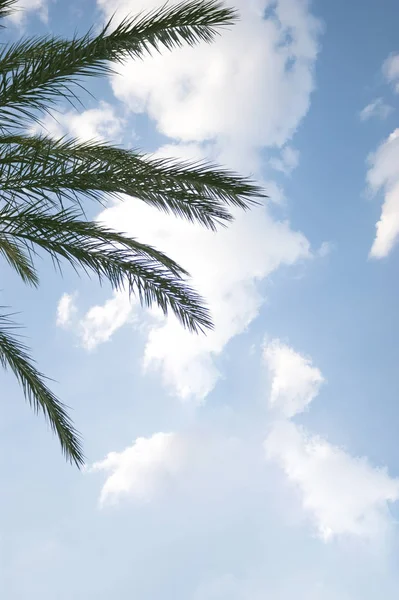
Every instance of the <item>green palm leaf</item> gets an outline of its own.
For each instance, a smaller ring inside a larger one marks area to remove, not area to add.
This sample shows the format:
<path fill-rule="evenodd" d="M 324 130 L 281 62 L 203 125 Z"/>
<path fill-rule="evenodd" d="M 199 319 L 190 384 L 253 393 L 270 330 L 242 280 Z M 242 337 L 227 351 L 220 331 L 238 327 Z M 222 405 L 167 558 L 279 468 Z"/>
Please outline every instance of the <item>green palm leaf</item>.
<path fill-rule="evenodd" d="M 134 151 L 117 148 L 104 144 L 81 142 L 74 140 L 56 140 L 42 136 L 5 136 L 0 136 L 0 176 L 3 192 L 9 203 L 21 201 L 25 203 L 27 199 L 35 203 L 40 199 L 47 204 L 70 200 L 75 202 L 85 196 L 101 202 L 105 196 L 116 196 L 123 194 L 136 197 L 162 210 L 214 229 L 219 224 L 231 221 L 232 216 L 228 209 L 228 204 L 244 209 L 256 203 L 263 191 L 249 179 L 205 163 L 188 163 L 148 157 Z"/>
<path fill-rule="evenodd" d="M 28 353 L 27 347 L 18 340 L 13 331 L 18 328 L 8 315 L 2 314 L 0 318 L 0 364 L 5 368 L 9 367 L 13 372 L 20 383 L 26 397 L 36 412 L 42 411 L 52 428 L 58 436 L 63 452 L 69 460 L 80 467 L 84 462 L 84 458 L 79 437 L 67 413 L 66 408 L 49 389 L 45 383 L 46 378 L 38 371 Z"/>
<path fill-rule="evenodd" d="M 12 268 L 14 268 L 25 284 L 26 282 L 34 286 L 37 286 L 39 282 L 37 274 L 29 255 L 13 240 L 6 236 L 0 234 L 0 252 Z"/>
<path fill-rule="evenodd" d="M 16 11 L 15 6 L 17 2 L 17 0 L 0 0 L 0 18 L 3 18 L 8 16 L 14 12 Z"/>
<path fill-rule="evenodd" d="M 49 212 L 39 212 L 36 207 L 29 207 L 21 211 L 8 207 L 0 210 L 0 235 L 5 238 L 15 238 L 34 250 L 38 247 L 48 252 L 58 265 L 61 257 L 76 268 L 81 267 L 88 272 L 93 272 L 102 281 L 107 279 L 115 289 L 124 289 L 126 285 L 131 294 L 137 294 L 142 305 L 149 306 L 155 303 L 162 309 L 166 316 L 171 309 L 185 327 L 194 332 L 199 332 L 212 327 L 211 319 L 201 297 L 192 290 L 183 279 L 187 272 L 161 252 L 92 222 L 77 220 L 74 211 L 66 210 L 53 214 Z"/>
<path fill-rule="evenodd" d="M 126 289 L 145 306 L 158 305 L 165 314 L 173 313 L 185 327 L 194 332 L 203 332 L 212 327 L 211 318 L 203 300 L 189 285 L 187 271 L 159 250 L 85 218 L 84 204 L 87 198 L 104 204 L 111 197 L 129 196 L 170 214 L 212 229 L 228 224 L 233 218 L 231 207 L 247 209 L 265 195 L 250 179 L 208 163 L 181 162 L 148 156 L 135 150 L 123 149 L 107 144 L 69 139 L 54 140 L 46 136 L 26 134 L 27 127 L 44 113 L 51 113 L 60 101 L 79 102 L 78 92 L 83 89 L 82 78 L 110 74 L 113 63 L 132 58 L 139 59 L 151 52 L 211 41 L 220 30 L 236 21 L 236 13 L 216 0 L 188 0 L 174 6 L 165 5 L 157 10 L 127 19 L 116 25 L 111 20 L 96 36 L 91 30 L 85 35 L 68 40 L 51 36 L 26 38 L 0 47 L 0 254 L 26 283 L 37 287 L 39 280 L 35 264 L 38 253 L 48 254 L 59 269 L 66 263 L 79 272 L 95 275 L 101 281 L 108 281 L 116 289 Z M 14 333 L 16 327 L 8 315 L 0 315 L 0 363 L 14 372 L 28 401 L 36 411 L 42 411 L 58 437 L 63 451 L 69 460 L 79 466 L 84 463 L 80 439 L 64 407 L 47 386 L 45 377 L 37 370 L 26 348 Z M 7 16 L 15 7 L 15 0 L 0 0 L 0 18 Z"/>

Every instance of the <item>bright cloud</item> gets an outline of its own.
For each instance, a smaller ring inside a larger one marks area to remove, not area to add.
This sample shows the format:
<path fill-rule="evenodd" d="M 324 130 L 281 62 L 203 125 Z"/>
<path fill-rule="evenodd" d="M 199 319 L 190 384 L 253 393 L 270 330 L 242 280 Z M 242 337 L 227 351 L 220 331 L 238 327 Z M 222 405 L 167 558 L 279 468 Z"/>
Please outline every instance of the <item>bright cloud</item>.
<path fill-rule="evenodd" d="M 57 308 L 56 322 L 57 326 L 66 328 L 71 324 L 73 316 L 77 313 L 76 300 L 76 294 L 70 294 L 64 293 L 59 302 Z"/>
<path fill-rule="evenodd" d="M 112 79 L 114 93 L 133 112 L 147 112 L 155 121 L 159 130 L 166 135 L 184 142 L 214 140 L 223 148 L 222 154 L 230 166 L 253 170 L 255 165 L 248 165 L 248 157 L 257 162 L 256 151 L 265 146 L 283 146 L 292 136 L 309 107 L 310 94 L 314 88 L 313 69 L 318 49 L 319 22 L 309 13 L 307 0 L 279 0 L 270 18 L 262 19 L 265 8 L 272 8 L 268 0 L 252 2 L 237 0 L 233 3 L 239 10 L 242 20 L 230 31 L 225 31 L 213 44 L 181 49 L 139 61 L 131 61 L 119 68 L 119 74 Z M 136 2 L 99 2 L 108 17 L 120 6 L 119 16 L 159 5 L 152 0 Z"/>
<path fill-rule="evenodd" d="M 122 496 L 129 496 L 142 501 L 150 500 L 160 485 L 178 472 L 182 466 L 184 443 L 175 433 L 158 433 L 149 438 L 138 438 L 132 446 L 119 453 L 115 452 L 109 453 L 105 459 L 94 464 L 90 470 L 95 471 L 103 471 L 109 474 L 100 494 L 100 504 L 110 503 L 114 505 Z"/>
<path fill-rule="evenodd" d="M 19 27 L 23 27 L 27 18 L 29 14 L 35 12 L 44 23 L 48 23 L 48 0 L 18 0 L 13 12 L 8 18 L 10 21 Z"/>
<path fill-rule="evenodd" d="M 303 412 L 316 394 L 323 380 L 321 373 L 309 360 L 275 339 L 265 347 L 263 356 L 272 378 L 270 405 L 280 409 L 280 414 L 271 420 L 269 434 L 262 445 L 266 458 L 281 467 L 288 481 L 299 494 L 303 509 L 314 525 L 318 535 L 325 542 L 340 536 L 353 536 L 363 539 L 375 539 L 387 533 L 392 523 L 388 505 L 399 500 L 399 480 L 390 477 L 386 470 L 373 467 L 366 458 L 358 458 L 293 422 L 290 417 Z M 267 503 L 270 474 L 261 462 L 262 442 L 256 427 L 251 431 L 251 436 L 231 437 L 221 430 L 198 424 L 180 433 L 158 433 L 146 438 L 139 438 L 130 446 L 119 452 L 111 452 L 102 460 L 95 463 L 89 470 L 106 474 L 100 495 L 100 505 L 115 505 L 121 501 L 152 502 L 161 497 L 166 501 L 166 494 L 172 504 L 182 498 L 182 505 L 200 502 L 207 504 L 215 502 L 226 510 L 226 499 L 239 496 L 243 502 L 261 496 Z"/>
<path fill-rule="evenodd" d="M 385 532 L 391 520 L 388 504 L 399 499 L 399 480 L 391 478 L 385 469 L 376 469 L 364 458 L 356 458 L 318 436 L 309 435 L 304 429 L 289 421 L 283 421 L 275 424 L 265 443 L 265 449 L 268 459 L 274 459 L 282 467 L 289 481 L 298 487 L 301 494 L 304 509 L 311 514 L 320 536 L 326 541 L 338 535 L 353 535 L 370 538 Z"/>
<path fill-rule="evenodd" d="M 251 489 L 253 482 L 249 475 L 248 464 L 252 464 L 252 471 L 262 464 L 250 459 L 251 453 L 241 440 L 218 433 L 198 429 L 182 433 L 156 433 L 149 437 L 136 439 L 133 444 L 122 451 L 109 453 L 104 460 L 97 462 L 90 468 L 90 472 L 103 472 L 106 476 L 100 495 L 100 505 L 114 505 L 122 501 L 133 501 L 140 503 L 154 501 L 164 493 L 176 497 L 180 494 L 189 502 L 208 502 L 217 503 L 225 509 L 226 497 L 231 497 L 232 489 Z"/>
<path fill-rule="evenodd" d="M 390 522 L 388 503 L 399 500 L 399 480 L 391 478 L 385 470 L 373 467 L 365 458 L 356 458 L 320 437 L 309 433 L 289 419 L 304 411 L 317 394 L 323 379 L 321 372 L 312 365 L 311 361 L 275 339 L 264 348 L 264 359 L 272 377 L 270 399 L 270 406 L 280 408 L 281 418 L 273 422 L 264 446 L 267 458 L 276 461 L 282 468 L 289 481 L 297 487 L 302 497 L 303 507 L 312 517 L 320 537 L 326 541 L 339 535 L 353 535 L 370 538 L 385 532 Z"/>
<path fill-rule="evenodd" d="M 71 294 L 64 293 L 60 299 L 57 308 L 56 323 L 58 327 L 73 329 L 78 333 L 82 346 L 89 351 L 94 349 L 100 344 L 107 342 L 120 327 L 128 322 L 133 324 L 136 319 L 136 315 L 138 304 L 135 299 L 130 297 L 127 291 L 113 292 L 113 296 L 102 305 L 93 306 L 82 316 L 78 314 L 78 307 L 76 301 L 77 297 L 77 293 Z"/>
<path fill-rule="evenodd" d="M 145 112 L 154 120 L 159 131 L 176 140 L 167 150 L 176 157 L 209 157 L 244 172 L 262 173 L 261 149 L 266 146 L 283 148 L 284 169 L 294 168 L 298 157 L 288 143 L 309 107 L 310 95 L 314 86 L 313 71 L 318 49 L 319 22 L 310 14 L 307 0 L 280 0 L 274 5 L 265 0 L 250 2 L 240 0 L 235 3 L 241 14 L 241 22 L 230 32 L 225 32 L 214 44 L 182 49 L 120 66 L 118 75 L 112 78 L 113 91 L 131 112 Z M 166 386 L 182 398 L 193 398 L 200 401 L 211 391 L 220 375 L 215 360 L 232 337 L 242 333 L 258 314 L 264 300 L 258 284 L 281 266 L 294 264 L 312 256 L 306 236 L 292 230 L 288 222 L 272 219 L 267 206 L 245 215 L 238 213 L 236 223 L 227 230 L 215 234 L 166 217 L 130 199 L 103 212 L 99 218 L 107 224 L 157 246 L 183 264 L 193 276 L 193 285 L 207 298 L 215 323 L 215 331 L 206 337 L 193 337 L 181 329 L 173 318 L 150 327 L 144 355 L 144 367 L 159 367 Z M 117 18 L 159 5 L 157 1 L 104 1 L 100 0 L 99 5 L 108 16 L 117 10 Z M 101 340 L 103 334 L 91 328 L 93 339 Z M 263 18 L 266 7 L 271 9 L 268 18 Z"/>
<path fill-rule="evenodd" d="M 376 118 L 382 120 L 386 119 L 392 112 L 394 110 L 392 106 L 386 104 L 382 98 L 377 98 L 372 102 L 362 109 L 360 113 L 360 118 L 362 121 L 366 121 L 372 118 Z"/>
<path fill-rule="evenodd" d="M 113 143 L 120 141 L 125 123 L 123 119 L 116 114 L 115 108 L 102 100 L 97 108 L 88 109 L 80 113 L 75 111 L 57 112 L 56 115 L 47 115 L 41 120 L 41 124 L 33 126 L 32 132 L 36 133 L 42 131 L 54 138 L 61 138 L 67 133 L 74 138 L 78 138 L 85 141 L 112 141 Z"/>
<path fill-rule="evenodd" d="M 384 194 L 384 200 L 380 219 L 376 225 L 376 236 L 369 255 L 374 258 L 381 258 L 386 257 L 397 243 L 399 235 L 399 129 L 396 129 L 379 147 L 375 153 L 369 159 L 369 170 L 367 174 L 367 182 L 372 192 L 376 193 L 381 190 Z"/>
<path fill-rule="evenodd" d="M 97 345 L 108 341 L 116 330 L 126 323 L 131 322 L 134 318 L 134 313 L 133 311 L 135 304 L 127 292 L 121 291 L 113 294 L 112 298 L 106 301 L 104 305 L 91 307 L 86 314 L 80 321 L 79 328 L 82 344 L 87 350 L 93 350 Z"/>
<path fill-rule="evenodd" d="M 399 93 L 399 54 L 392 54 L 387 58 L 383 64 L 383 73 L 387 81 L 393 85 L 396 93 Z"/>
<path fill-rule="evenodd" d="M 312 365 L 312 361 L 296 352 L 290 347 L 282 343 L 277 339 L 264 346 L 263 356 L 271 376 L 271 389 L 269 399 L 270 406 L 274 408 L 277 412 L 286 418 L 290 418 L 299 413 L 303 412 L 319 392 L 320 387 L 324 380 L 320 370 Z"/>

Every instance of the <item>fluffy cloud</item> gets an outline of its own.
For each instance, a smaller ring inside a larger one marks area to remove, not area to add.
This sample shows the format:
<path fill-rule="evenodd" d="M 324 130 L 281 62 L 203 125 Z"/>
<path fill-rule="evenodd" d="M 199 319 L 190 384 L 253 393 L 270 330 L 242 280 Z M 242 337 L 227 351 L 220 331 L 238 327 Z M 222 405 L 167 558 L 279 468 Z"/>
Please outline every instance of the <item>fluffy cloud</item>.
<path fill-rule="evenodd" d="M 114 452 L 109 453 L 105 459 L 94 464 L 90 470 L 95 471 L 103 471 L 109 474 L 100 494 L 100 504 L 117 502 L 124 496 L 129 496 L 142 501 L 149 500 L 160 486 L 181 469 L 183 463 L 184 443 L 175 433 L 158 433 L 149 438 L 138 438 L 132 446 L 119 453 Z"/>
<path fill-rule="evenodd" d="M 370 253 L 370 257 L 379 259 L 388 256 L 398 240 L 399 229 L 399 129 L 395 129 L 368 159 L 369 167 L 367 175 L 367 183 L 371 192 L 375 194 L 380 191 L 385 195 L 380 218 L 376 225 L 376 235 Z M 399 54 L 391 54 L 383 64 L 382 71 L 387 81 L 392 84 L 396 92 L 399 93 Z M 381 102 L 377 110 L 384 106 L 380 98 Z"/>
<path fill-rule="evenodd" d="M 60 138 L 67 134 L 75 138 L 87 141 L 111 141 L 114 143 L 121 140 L 122 133 L 125 122 L 121 117 L 116 114 L 115 108 L 102 100 L 97 108 L 88 109 L 80 113 L 75 111 L 57 112 L 56 115 L 46 115 L 41 121 L 40 125 L 34 125 L 32 129 L 32 133 L 43 132 L 55 138 Z"/>
<path fill-rule="evenodd" d="M 304 410 L 318 394 L 320 387 L 324 380 L 320 370 L 313 366 L 311 360 L 294 351 L 291 347 L 282 343 L 278 339 L 264 346 L 263 356 L 272 378 L 269 403 L 282 417 L 290 418 Z"/>
<path fill-rule="evenodd" d="M 387 81 L 392 84 L 396 93 L 399 93 L 399 54 L 392 54 L 387 58 L 383 64 L 383 73 Z"/>
<path fill-rule="evenodd" d="M 310 14 L 307 0 L 252 1 L 235 3 L 241 14 L 241 22 L 230 32 L 225 32 L 214 44 L 182 49 L 134 62 L 130 61 L 118 68 L 119 72 L 112 80 L 113 93 L 133 112 L 147 112 L 160 131 L 178 142 L 167 148 L 170 154 L 179 157 L 211 157 L 241 171 L 251 171 L 260 175 L 262 170 L 261 149 L 266 146 L 284 147 L 281 162 L 285 169 L 294 167 L 297 159 L 295 152 L 287 144 L 307 111 L 313 85 L 313 70 L 318 48 L 319 22 Z M 308 242 L 304 235 L 291 229 L 289 223 L 273 219 L 266 205 L 246 214 L 237 214 L 235 225 L 217 235 L 166 217 L 130 199 L 103 212 L 99 217 L 106 224 L 154 244 L 182 263 L 192 274 L 193 282 L 209 303 L 217 328 L 206 337 L 193 337 L 181 329 L 173 318 L 150 327 L 144 357 L 145 367 L 160 367 L 165 384 L 183 399 L 193 397 L 199 402 L 211 391 L 220 375 L 215 360 L 232 337 L 242 333 L 257 315 L 263 300 L 258 283 L 283 265 L 290 265 L 311 256 Z M 116 18 L 145 9 L 155 8 L 158 2 L 115 1 L 98 3 L 107 16 L 116 11 Z M 101 340 L 102 334 L 90 325 L 91 338 Z M 263 18 L 267 7 L 269 16 Z"/>
<path fill-rule="evenodd" d="M 240 439 L 198 427 L 182 433 L 156 433 L 149 437 L 136 439 L 133 444 L 122 451 L 109 453 L 104 460 L 94 463 L 89 472 L 101 472 L 107 474 L 99 498 L 100 506 L 115 505 L 122 501 L 133 501 L 140 504 L 154 501 L 165 493 L 176 498 L 180 495 L 190 502 L 216 503 L 225 509 L 226 497 L 230 497 L 233 489 L 251 489 L 253 482 L 248 470 L 248 464 L 252 466 L 252 471 L 262 464 L 253 459 L 251 452 Z"/>
<path fill-rule="evenodd" d="M 275 5 L 266 0 L 252 2 L 237 0 L 233 3 L 239 10 L 242 20 L 230 31 L 225 31 L 214 44 L 182 49 L 139 61 L 128 62 L 119 68 L 119 74 L 112 79 L 113 92 L 132 112 L 147 112 L 163 134 L 184 142 L 193 141 L 217 140 L 225 160 L 234 167 L 253 170 L 260 165 L 257 150 L 265 146 L 283 146 L 292 136 L 309 107 L 310 94 L 313 89 L 313 68 L 318 48 L 319 22 L 309 13 L 307 0 L 278 0 Z M 99 2 L 108 17 L 119 7 L 119 16 L 158 5 L 153 0 L 136 2 Z M 271 13 L 268 19 L 262 18 L 267 7 Z"/>
<path fill-rule="evenodd" d="M 372 192 L 375 193 L 382 190 L 384 194 L 384 200 L 380 219 L 376 225 L 376 236 L 369 255 L 374 258 L 382 258 L 387 256 L 398 241 L 399 231 L 399 129 L 396 129 L 379 147 L 375 153 L 369 159 L 369 169 L 367 175 L 367 182 Z"/>
<path fill-rule="evenodd" d="M 39 17 L 43 22 L 47 23 L 48 19 L 48 0 L 18 0 L 13 12 L 8 18 L 10 21 L 19 27 L 24 27 L 27 16 L 31 13 L 36 12 Z"/>
<path fill-rule="evenodd" d="M 390 521 L 388 504 L 399 499 L 399 480 L 391 478 L 385 470 L 373 467 L 365 458 L 356 458 L 320 437 L 309 433 L 288 418 L 280 418 L 273 422 L 264 446 L 267 458 L 276 461 L 282 468 L 289 481 L 297 487 L 302 497 L 303 507 L 312 517 L 320 537 L 326 541 L 336 536 L 349 535 L 372 538 L 385 532 Z M 311 361 L 280 342 L 274 341 L 265 347 L 264 357 L 272 378 L 270 401 L 272 407 L 277 405 L 283 417 L 291 417 L 303 411 L 316 396 L 323 379 L 319 370 L 312 366 Z"/>
<path fill-rule="evenodd" d="M 134 324 L 139 303 L 129 296 L 128 292 L 123 291 L 113 292 L 113 296 L 102 305 L 92 306 L 83 317 L 79 313 L 77 303 L 77 293 L 72 294 L 64 293 L 58 302 L 56 318 L 56 325 L 61 328 L 74 330 L 78 334 L 82 346 L 89 351 L 94 349 L 100 344 L 107 342 L 120 327 L 128 322 Z"/>
<path fill-rule="evenodd" d="M 373 467 L 366 458 L 358 458 L 293 422 L 292 418 L 305 410 L 316 396 L 323 381 L 323 376 L 310 360 L 278 340 L 272 340 L 263 347 L 263 361 L 271 375 L 269 404 L 273 411 L 269 424 L 269 432 L 263 446 L 266 458 L 280 466 L 288 480 L 300 495 L 304 510 L 310 517 L 320 538 L 326 542 L 338 536 L 353 536 L 365 539 L 375 539 L 387 532 L 391 523 L 389 504 L 399 499 L 399 480 L 390 477 L 386 470 Z M 203 502 L 209 502 L 210 498 L 222 500 L 232 494 L 264 494 L 266 488 L 262 483 L 268 472 L 259 470 L 261 441 L 255 426 L 249 439 L 242 431 L 243 437 L 232 437 L 220 430 L 197 424 L 181 433 L 157 433 L 147 438 L 139 438 L 122 452 L 111 452 L 105 459 L 94 464 L 90 470 L 105 473 L 106 477 L 100 496 L 100 505 L 115 504 L 126 498 L 141 503 L 155 500 L 160 494 L 183 494 L 186 500 L 201 497 Z"/>
<path fill-rule="evenodd" d="M 113 296 L 103 304 L 91 307 L 79 324 L 79 332 L 83 346 L 88 350 L 92 350 L 100 344 L 108 341 L 111 337 L 121 326 L 134 319 L 134 310 L 135 304 L 126 292 L 122 291 L 118 292 L 114 292 Z"/>
<path fill-rule="evenodd" d="M 366 121 L 372 118 L 377 118 L 383 120 L 387 118 L 393 111 L 393 107 L 385 103 L 382 98 L 377 98 L 372 102 L 362 109 L 360 113 L 360 118 L 362 121 Z"/>
<path fill-rule="evenodd" d="M 391 519 L 388 504 L 399 499 L 399 480 L 391 478 L 385 470 L 373 467 L 365 458 L 356 458 L 318 436 L 310 435 L 302 428 L 289 421 L 282 421 L 275 424 L 265 443 L 266 457 L 276 460 L 282 467 L 289 481 L 296 485 L 300 491 L 304 509 L 312 515 L 319 534 L 326 541 L 335 536 L 344 535 L 354 535 L 368 538 L 372 538 L 385 532 Z"/>
<path fill-rule="evenodd" d="M 319 537 L 326 542 L 337 537 L 347 536 L 375 540 L 387 533 L 392 523 L 388 505 L 399 499 L 399 480 L 390 477 L 386 470 L 373 467 L 366 458 L 358 458 L 298 425 L 288 418 L 303 411 L 315 395 L 323 380 L 321 374 L 310 361 L 276 339 L 267 345 L 264 352 L 264 360 L 271 371 L 272 381 L 270 405 L 281 409 L 269 422 L 269 433 L 263 444 L 263 449 L 267 460 L 280 466 L 293 489 L 299 495 L 303 509 L 314 525 Z M 112 452 L 91 467 L 91 471 L 104 473 L 106 477 L 100 495 L 100 505 L 114 505 L 122 501 L 141 503 L 154 502 L 161 498 L 172 505 L 176 502 L 184 506 L 199 503 L 207 506 L 216 504 L 226 510 L 226 498 L 240 497 L 239 505 L 251 503 L 253 498 L 263 498 L 266 503 L 270 501 L 270 486 L 273 476 L 267 468 L 262 468 L 262 440 L 259 436 L 260 430 L 255 425 L 249 433 L 244 430 L 232 436 L 221 429 L 198 422 L 180 433 L 158 433 L 146 438 L 140 438 L 121 452 Z M 276 491 L 277 481 L 273 481 L 273 489 L 284 505 L 285 499 L 280 497 L 282 489 Z"/>
<path fill-rule="evenodd" d="M 70 294 L 64 293 L 60 299 L 57 308 L 56 322 L 57 326 L 66 328 L 71 325 L 72 321 L 72 317 L 76 314 L 77 310 L 76 303 L 76 294 Z"/>

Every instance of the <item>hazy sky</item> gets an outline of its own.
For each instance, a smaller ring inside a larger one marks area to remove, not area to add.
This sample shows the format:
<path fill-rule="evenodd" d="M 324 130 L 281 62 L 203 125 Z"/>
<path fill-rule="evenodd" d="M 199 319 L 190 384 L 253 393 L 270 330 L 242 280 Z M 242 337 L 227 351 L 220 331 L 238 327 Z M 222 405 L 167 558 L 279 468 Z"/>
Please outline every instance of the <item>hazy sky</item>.
<path fill-rule="evenodd" d="M 66 464 L 43 419 L 33 416 L 12 376 L 2 374 L 0 534 L 0 594 L 8 600 L 371 600 L 398 598 L 399 402 L 399 290 L 398 275 L 399 217 L 399 48 L 397 32 L 399 5 L 396 0 L 231 0 L 241 13 L 241 22 L 211 45 L 185 49 L 122 65 L 111 79 L 91 83 L 81 114 L 65 106 L 55 120 L 47 116 L 42 124 L 50 135 L 102 139 L 176 158 L 211 159 L 259 179 L 271 198 L 261 206 L 237 217 L 231 228 L 215 234 L 161 214 L 134 199 L 111 203 L 104 209 L 89 203 L 87 214 L 168 252 L 192 273 L 194 285 L 208 299 L 216 330 L 206 337 L 190 336 L 172 319 L 141 309 L 124 294 L 79 277 L 68 268 L 61 279 L 43 259 L 40 291 L 26 290 L 8 269 L 2 270 L 1 305 L 11 305 L 28 328 L 26 334 L 42 370 L 57 381 L 52 387 L 72 409 L 73 419 L 84 437 L 87 467 L 82 473 Z M 115 13 L 115 19 L 160 5 L 156 0 L 22 0 L 26 12 L 9 20 L 5 39 L 52 32 L 68 35 L 98 26 Z"/>

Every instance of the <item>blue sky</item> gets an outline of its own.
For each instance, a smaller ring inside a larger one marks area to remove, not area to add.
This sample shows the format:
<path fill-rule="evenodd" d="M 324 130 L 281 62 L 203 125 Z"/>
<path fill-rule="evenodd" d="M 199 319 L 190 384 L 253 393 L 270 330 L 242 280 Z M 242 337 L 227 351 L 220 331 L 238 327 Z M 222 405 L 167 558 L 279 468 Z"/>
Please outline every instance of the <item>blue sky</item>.
<path fill-rule="evenodd" d="M 82 473 L 65 464 L 55 441 L 42 419 L 31 414 L 13 377 L 3 374 L 0 458 L 3 481 L 0 499 L 0 590 L 9 600 L 29 599 L 250 600 L 368 600 L 399 595 L 399 578 L 397 574 L 399 484 L 397 339 L 399 335 L 397 266 L 399 230 L 399 145 L 398 126 L 399 58 L 397 40 L 398 5 L 394 0 L 354 2 L 315 0 L 231 0 L 241 14 L 241 23 L 208 48 L 203 46 L 124 65 L 113 79 L 89 84 L 95 98 L 87 97 L 81 115 L 64 106 L 57 120 L 45 118 L 43 124 L 50 135 L 94 136 L 166 155 L 185 158 L 209 158 L 258 177 L 271 197 L 265 206 L 238 217 L 230 230 L 214 235 L 152 211 L 132 199 L 89 210 L 91 216 L 158 246 L 191 270 L 196 287 L 209 299 L 217 330 L 208 339 L 188 336 L 173 322 L 130 303 L 126 297 L 66 270 L 60 279 L 43 260 L 40 291 L 26 290 L 8 270 L 3 272 L 2 302 L 18 311 L 41 369 L 56 380 L 53 388 L 72 409 L 72 415 L 85 440 L 87 469 Z M 9 22 L 8 37 L 56 31 L 65 35 L 99 25 L 116 10 L 116 18 L 158 5 L 154 0 L 101 0 L 70 3 L 24 0 L 26 14 Z"/>

